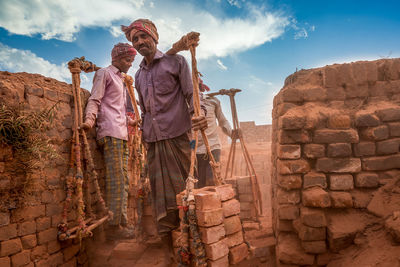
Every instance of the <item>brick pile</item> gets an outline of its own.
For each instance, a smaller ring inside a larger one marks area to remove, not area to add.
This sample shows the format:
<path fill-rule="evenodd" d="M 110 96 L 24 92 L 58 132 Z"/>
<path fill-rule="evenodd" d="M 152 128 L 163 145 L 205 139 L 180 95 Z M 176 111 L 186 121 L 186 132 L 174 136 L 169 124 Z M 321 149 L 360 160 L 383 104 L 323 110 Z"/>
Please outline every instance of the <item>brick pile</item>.
<path fill-rule="evenodd" d="M 11 105 L 21 103 L 26 111 L 38 110 L 46 107 L 50 107 L 58 102 L 56 115 L 54 119 L 54 127 L 44 133 L 50 140 L 59 154 L 59 158 L 46 162 L 40 162 L 42 169 L 33 169 L 29 180 L 34 186 L 26 185 L 29 192 L 24 198 L 6 198 L 10 192 L 20 185 L 14 182 L 23 180 L 20 174 L 15 171 L 15 156 L 11 147 L 0 147 L 0 266 L 4 267 L 15 266 L 43 267 L 54 266 L 88 266 L 88 254 L 85 248 L 87 244 L 85 239 L 80 250 L 79 241 L 69 241 L 61 243 L 57 240 L 57 226 L 62 220 L 63 201 L 65 197 L 65 183 L 64 179 L 68 171 L 72 130 L 72 99 L 71 85 L 38 75 L 23 73 L 14 74 L 6 72 L 0 72 L 0 79 L 1 101 Z M 104 173 L 101 154 L 97 149 L 93 130 L 88 135 L 93 154 L 101 184 L 103 184 Z M 71 224 L 76 221 L 76 214 L 73 209 L 68 215 L 68 219 Z M 89 186 L 92 195 L 94 212 L 96 204 L 94 187 L 91 182 Z M 84 99 L 88 98 L 89 92 L 84 91 Z M 95 230 L 95 239 L 99 234 Z"/>
<path fill-rule="evenodd" d="M 234 198 L 235 192 L 230 184 L 218 186 L 211 186 L 195 190 L 194 194 L 196 206 L 196 214 L 201 240 L 205 248 L 207 258 L 208 266 L 212 267 L 229 266 L 229 264 L 236 264 L 245 259 L 248 255 L 248 246 L 244 242 L 242 224 L 239 216 L 240 210 L 240 202 Z M 181 232 L 178 230 L 173 233 L 174 246 L 178 248 L 177 238 Z M 182 198 L 185 192 L 177 195 L 178 206 L 182 204 Z M 184 216 L 181 210 L 180 217 Z"/>
<path fill-rule="evenodd" d="M 226 179 L 226 183 L 231 184 L 235 191 L 235 197 L 239 200 L 240 204 L 240 218 L 243 220 L 256 220 L 256 209 L 253 202 L 253 197 L 251 183 L 250 176 L 240 176 Z"/>
<path fill-rule="evenodd" d="M 288 77 L 285 82 L 285 86 L 274 99 L 272 146 L 273 222 L 276 239 L 278 264 L 295 266 L 306 265 L 327 265 L 332 254 L 353 244 L 356 234 L 363 231 L 369 219 L 366 211 L 379 210 L 372 207 L 371 198 L 380 186 L 397 177 L 400 166 L 400 59 L 394 59 L 327 66 L 323 68 L 301 71 Z"/>

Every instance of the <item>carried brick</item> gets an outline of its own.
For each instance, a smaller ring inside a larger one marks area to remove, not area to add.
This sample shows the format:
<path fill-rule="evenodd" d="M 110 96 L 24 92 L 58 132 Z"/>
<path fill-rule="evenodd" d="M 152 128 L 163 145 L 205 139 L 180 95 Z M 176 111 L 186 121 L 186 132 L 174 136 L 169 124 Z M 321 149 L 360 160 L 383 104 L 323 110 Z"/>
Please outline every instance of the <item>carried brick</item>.
<path fill-rule="evenodd" d="M 200 232 L 202 242 L 206 244 L 210 244 L 218 241 L 224 238 L 225 236 L 225 229 L 223 224 L 221 224 L 216 226 L 210 227 L 199 227 L 199 234 Z"/>
<path fill-rule="evenodd" d="M 217 208 L 221 208 L 221 201 L 220 197 L 217 193 L 213 192 L 205 191 L 201 191 L 194 194 L 194 195 L 196 206 L 196 210 L 200 210 L 204 211 L 209 210 L 213 210 Z"/>
<path fill-rule="evenodd" d="M 242 226 L 239 215 L 238 217 L 237 215 L 229 217 L 228 217 L 223 220 L 226 235 L 229 235 L 237 232 L 242 230 Z"/>
<path fill-rule="evenodd" d="M 227 243 L 226 244 L 226 239 L 223 239 L 219 241 L 211 244 L 205 244 L 205 249 L 207 258 L 214 261 L 221 258 L 225 256 L 229 253 L 229 249 Z"/>
<path fill-rule="evenodd" d="M 224 216 L 223 215 L 223 210 L 222 208 L 218 208 L 218 209 L 202 211 L 200 210 L 196 210 L 197 221 L 199 226 L 208 227 L 209 227 L 221 224 L 223 221 Z"/>
<path fill-rule="evenodd" d="M 236 264 L 240 262 L 245 259 L 248 255 L 248 246 L 244 243 L 240 244 L 240 245 L 230 248 L 229 253 L 229 260 L 230 264 Z"/>
<path fill-rule="evenodd" d="M 241 205 L 239 201 L 235 199 L 231 199 L 227 201 L 225 201 L 222 203 L 223 213 L 224 217 L 227 217 L 238 214 L 240 213 Z"/>

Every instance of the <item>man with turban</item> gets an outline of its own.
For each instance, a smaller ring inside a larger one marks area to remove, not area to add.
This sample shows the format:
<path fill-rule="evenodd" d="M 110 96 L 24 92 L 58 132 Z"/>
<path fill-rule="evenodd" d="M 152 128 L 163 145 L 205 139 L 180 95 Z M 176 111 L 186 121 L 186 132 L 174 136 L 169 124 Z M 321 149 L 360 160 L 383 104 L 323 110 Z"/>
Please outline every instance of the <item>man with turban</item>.
<path fill-rule="evenodd" d="M 147 156 L 153 203 L 159 233 L 165 243 L 171 248 L 171 231 L 179 227 L 179 219 L 176 201 L 176 195 L 185 189 L 185 181 L 189 174 L 191 148 L 189 135 L 191 130 L 205 129 L 208 125 L 204 115 L 191 118 L 193 111 L 193 87 L 190 70 L 187 62 L 182 55 L 167 55 L 156 49 L 159 38 L 155 24 L 147 19 L 138 19 L 129 26 L 121 26 L 127 38 L 133 46 L 144 58 L 135 76 L 135 86 L 137 90 L 142 113 L 142 123 L 143 139 L 147 144 Z"/>
<path fill-rule="evenodd" d="M 85 120 L 81 127 L 86 130 L 92 128 L 97 118 L 97 141 L 103 148 L 103 152 L 106 170 L 106 202 L 108 207 L 113 213 L 113 218 L 109 222 L 109 228 L 107 231 L 107 238 L 111 239 L 132 238 L 134 233 L 127 228 L 127 203 L 129 184 L 127 169 L 128 161 L 128 125 L 133 125 L 137 122 L 133 120 L 127 115 L 127 105 L 131 105 L 127 91 L 124 84 L 123 73 L 127 72 L 131 66 L 136 54 L 136 50 L 128 43 L 118 43 L 112 50 L 111 54 L 112 60 L 112 64 L 107 67 L 99 69 L 95 74 L 91 94 L 86 107 Z"/>

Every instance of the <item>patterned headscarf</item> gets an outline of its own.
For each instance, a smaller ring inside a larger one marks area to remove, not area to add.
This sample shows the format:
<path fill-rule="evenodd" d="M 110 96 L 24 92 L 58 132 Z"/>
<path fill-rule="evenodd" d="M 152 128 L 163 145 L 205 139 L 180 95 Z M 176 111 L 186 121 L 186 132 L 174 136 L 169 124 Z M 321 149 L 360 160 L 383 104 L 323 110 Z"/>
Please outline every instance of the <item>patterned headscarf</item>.
<path fill-rule="evenodd" d="M 113 61 L 126 56 L 135 56 L 137 53 L 133 46 L 127 43 L 117 43 L 112 50 L 111 54 L 112 60 Z"/>
<path fill-rule="evenodd" d="M 199 77 L 199 85 L 200 89 L 203 89 L 205 91 L 210 91 L 210 88 L 206 85 L 204 84 L 202 79 Z"/>
<path fill-rule="evenodd" d="M 121 25 L 121 30 L 125 33 L 127 40 L 132 42 L 133 37 L 138 31 L 142 31 L 150 35 L 155 41 L 157 44 L 159 38 L 156 26 L 153 22 L 147 19 L 138 19 L 133 22 L 128 26 Z"/>

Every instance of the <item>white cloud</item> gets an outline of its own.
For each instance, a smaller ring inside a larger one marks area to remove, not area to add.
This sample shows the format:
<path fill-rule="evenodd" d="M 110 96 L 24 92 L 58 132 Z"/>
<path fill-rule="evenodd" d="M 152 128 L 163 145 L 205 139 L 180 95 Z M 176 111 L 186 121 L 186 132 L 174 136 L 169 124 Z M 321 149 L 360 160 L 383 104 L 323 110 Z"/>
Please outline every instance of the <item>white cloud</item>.
<path fill-rule="evenodd" d="M 54 64 L 40 57 L 28 50 L 22 50 L 16 49 L 0 43 L 0 69 L 12 72 L 22 72 L 35 73 L 40 74 L 44 76 L 53 78 L 64 82 L 71 83 L 71 74 L 67 66 L 67 63 L 63 63 L 60 65 Z M 91 79 L 87 76 L 89 75 L 81 73 L 81 85 L 82 87 L 90 90 L 91 86 Z"/>
<path fill-rule="evenodd" d="M 241 8 L 241 6 L 238 0 L 227 0 L 228 3 L 232 6 L 236 6 L 237 8 Z"/>
<path fill-rule="evenodd" d="M 14 72 L 21 72 L 21 71 L 41 74 L 45 76 L 51 77 L 61 81 L 66 81 L 70 80 L 71 75 L 69 71 L 66 63 L 59 65 L 53 64 L 46 60 L 36 55 L 28 50 L 19 50 L 5 45 L 0 42 L 0 68 L 6 70 Z"/>
<path fill-rule="evenodd" d="M 167 49 L 184 34 L 191 31 L 197 31 L 201 33 L 201 43 L 197 50 L 197 59 L 204 59 L 212 57 L 223 57 L 247 50 L 271 41 L 284 33 L 285 29 L 290 23 L 288 17 L 280 13 L 265 10 L 259 7 L 254 7 L 250 5 L 244 6 L 247 13 L 244 18 L 218 18 L 208 11 L 203 10 L 188 3 L 169 1 L 148 1 L 146 5 L 144 0 L 121 0 L 117 1 L 97 0 L 95 4 L 91 1 L 73 0 L 66 1 L 50 0 L 35 1 L 15 0 L 1 0 L 0 5 L 0 26 L 15 34 L 32 36 L 37 34 L 43 39 L 57 39 L 70 42 L 74 40 L 77 33 L 84 27 L 103 27 L 109 30 L 113 36 L 121 36 L 118 34 L 120 22 L 130 23 L 133 19 L 144 17 L 152 19 L 157 26 L 160 36 L 159 47 L 163 50 Z"/>
<path fill-rule="evenodd" d="M 219 58 L 217 61 L 218 67 L 222 69 L 223 70 L 227 70 L 228 69 Z"/>

